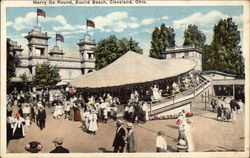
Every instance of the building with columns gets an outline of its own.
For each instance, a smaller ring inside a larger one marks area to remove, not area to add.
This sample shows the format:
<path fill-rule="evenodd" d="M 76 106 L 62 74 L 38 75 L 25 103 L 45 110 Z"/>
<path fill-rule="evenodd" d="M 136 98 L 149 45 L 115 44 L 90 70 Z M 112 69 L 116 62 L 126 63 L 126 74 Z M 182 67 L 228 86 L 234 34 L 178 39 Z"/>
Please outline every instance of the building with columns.
<path fill-rule="evenodd" d="M 27 45 L 29 50 L 28 55 L 18 54 L 18 56 L 21 62 L 20 66 L 16 68 L 16 76 L 18 77 L 25 73 L 27 77 L 31 80 L 35 73 L 35 68 L 37 64 L 41 64 L 45 63 L 59 68 L 59 73 L 63 82 L 68 82 L 84 74 L 91 72 L 95 70 L 95 58 L 93 53 L 93 49 L 96 45 L 95 41 L 90 39 L 90 35 L 85 34 L 83 40 L 82 38 L 78 44 L 80 48 L 79 53 L 79 58 L 67 58 L 63 56 L 64 54 L 63 50 L 61 50 L 57 44 L 49 51 L 48 39 L 52 38 L 47 35 L 47 32 L 42 32 L 41 26 L 34 26 L 31 32 L 27 33 L 29 34 L 24 37 L 29 41 Z"/>

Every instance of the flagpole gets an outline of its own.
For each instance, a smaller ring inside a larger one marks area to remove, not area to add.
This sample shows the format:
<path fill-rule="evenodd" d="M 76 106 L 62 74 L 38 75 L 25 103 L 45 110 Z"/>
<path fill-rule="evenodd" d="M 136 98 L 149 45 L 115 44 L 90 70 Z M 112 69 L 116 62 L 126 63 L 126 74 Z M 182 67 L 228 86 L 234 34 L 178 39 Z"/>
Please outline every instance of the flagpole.
<path fill-rule="evenodd" d="M 57 45 L 57 40 L 55 36 L 56 47 Z M 56 32 L 56 34 L 57 34 L 57 33 Z"/>
<path fill-rule="evenodd" d="M 37 27 L 38 25 L 38 14 L 36 12 L 37 18 Z M 38 9 L 37 7 L 37 11 L 38 13 Z"/>
<path fill-rule="evenodd" d="M 88 34 L 88 30 L 87 21 L 87 17 L 86 19 L 86 35 Z"/>

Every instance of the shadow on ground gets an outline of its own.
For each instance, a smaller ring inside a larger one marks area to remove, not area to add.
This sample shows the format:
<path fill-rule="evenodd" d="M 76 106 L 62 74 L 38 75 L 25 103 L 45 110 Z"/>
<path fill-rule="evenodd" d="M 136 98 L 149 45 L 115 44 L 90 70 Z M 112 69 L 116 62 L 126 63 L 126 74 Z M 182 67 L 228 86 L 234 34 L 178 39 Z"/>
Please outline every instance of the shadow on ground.
<path fill-rule="evenodd" d="M 107 148 L 99 147 L 101 148 L 97 148 L 104 153 L 110 153 L 114 152 L 106 149 Z"/>

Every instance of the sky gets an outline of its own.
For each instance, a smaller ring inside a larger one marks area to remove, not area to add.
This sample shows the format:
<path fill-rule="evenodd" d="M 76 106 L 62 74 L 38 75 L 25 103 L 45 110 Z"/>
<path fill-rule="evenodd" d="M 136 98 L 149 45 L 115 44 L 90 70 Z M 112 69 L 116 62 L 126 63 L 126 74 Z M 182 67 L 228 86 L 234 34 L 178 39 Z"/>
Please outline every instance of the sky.
<path fill-rule="evenodd" d="M 213 28 L 220 18 L 232 17 L 234 22 L 237 24 L 242 38 L 243 18 L 243 6 L 154 6 L 128 7 L 124 6 L 118 7 L 104 7 L 88 6 L 89 7 L 80 6 L 76 7 L 68 6 L 62 7 L 38 7 L 46 12 L 46 18 L 38 16 L 39 24 L 42 28 L 42 32 L 46 32 L 52 37 L 49 41 L 49 50 L 51 50 L 55 44 L 55 34 L 58 33 L 63 34 L 65 42 L 57 42 L 61 49 L 65 52 L 65 56 L 70 57 L 79 57 L 79 48 L 77 44 L 83 37 L 86 32 L 86 19 L 91 19 L 95 24 L 95 28 L 88 27 L 88 32 L 95 41 L 97 42 L 106 38 L 113 34 L 119 39 L 124 37 L 128 39 L 131 37 L 138 42 L 145 55 L 149 54 L 151 35 L 155 27 L 157 27 L 164 23 L 166 26 L 170 26 L 174 28 L 176 44 L 178 46 L 182 46 L 184 39 L 184 30 L 190 24 L 195 24 L 206 36 L 206 44 L 210 44 L 213 34 Z M 24 49 L 23 53 L 27 55 L 27 41 L 24 37 L 27 33 L 31 31 L 36 24 L 36 7 L 12 7 L 6 9 L 7 37 L 17 42 Z"/>

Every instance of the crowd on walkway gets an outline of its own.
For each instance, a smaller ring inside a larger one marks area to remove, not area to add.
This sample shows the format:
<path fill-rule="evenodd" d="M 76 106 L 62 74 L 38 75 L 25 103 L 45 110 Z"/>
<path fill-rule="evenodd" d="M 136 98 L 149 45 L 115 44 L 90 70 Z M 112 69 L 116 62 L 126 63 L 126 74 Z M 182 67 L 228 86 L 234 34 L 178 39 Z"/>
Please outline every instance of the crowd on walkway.
<path fill-rule="evenodd" d="M 91 135 L 96 135 L 100 123 L 106 123 L 111 119 L 117 122 L 117 129 L 115 139 L 113 144 L 114 148 L 114 152 L 123 152 L 125 147 L 126 152 L 136 152 L 136 138 L 134 131 L 135 123 L 146 123 L 149 119 L 149 107 L 147 102 L 141 99 L 137 91 L 133 91 L 130 98 L 124 108 L 124 124 L 121 120 L 117 120 L 118 108 L 120 104 L 119 98 L 111 96 L 109 93 L 105 93 L 101 96 L 90 96 L 86 101 L 82 95 L 77 94 L 76 88 L 66 87 L 64 91 L 43 91 L 38 92 L 35 88 L 28 92 L 17 92 L 15 89 L 11 94 L 7 95 L 7 139 L 8 143 L 12 139 L 19 139 L 25 137 L 25 133 L 28 132 L 31 126 L 37 126 L 41 131 L 46 129 L 46 124 L 47 114 L 51 113 L 54 119 L 58 120 L 62 119 L 66 119 L 69 121 L 78 121 L 82 123 L 83 130 Z M 167 151 L 166 144 L 163 138 L 165 132 L 159 131 L 157 134 L 156 144 L 157 148 L 161 147 L 161 150 L 156 149 L 157 152 Z M 160 91 L 155 84 L 152 93 L 152 98 L 157 98 L 161 97 Z M 18 107 L 18 112 L 13 115 L 13 107 Z"/>
<path fill-rule="evenodd" d="M 241 99 L 238 101 L 237 102 L 233 96 L 224 97 L 226 96 L 222 97 L 218 97 L 218 99 L 212 99 L 211 102 L 211 106 L 212 112 L 216 112 L 217 114 L 217 120 L 227 121 L 231 120 L 232 123 L 237 122 L 238 115 L 242 113 L 242 110 L 244 106 L 244 104 Z"/>
<path fill-rule="evenodd" d="M 33 92 L 23 93 L 22 91 L 19 93 L 14 92 L 7 96 L 7 125 L 8 141 L 11 139 L 17 139 L 21 138 L 25 136 L 25 132 L 27 132 L 32 123 L 35 123 L 42 131 L 45 127 L 46 121 L 46 113 L 45 107 L 47 106 L 52 115 L 54 119 L 67 119 L 70 121 L 81 121 L 86 132 L 92 134 L 96 134 L 98 127 L 99 122 L 107 123 L 108 119 L 112 119 L 116 120 L 119 102 L 119 98 L 113 97 L 109 94 L 104 94 L 102 97 L 96 98 L 93 96 L 89 97 L 87 102 L 83 99 L 81 95 L 77 97 L 75 89 L 67 87 L 64 93 L 58 92 L 54 92 L 53 95 L 49 97 L 49 101 L 46 103 L 45 95 L 40 93 L 40 95 L 34 88 Z M 13 108 L 14 106 L 18 107 L 18 111 L 13 118 Z"/>

